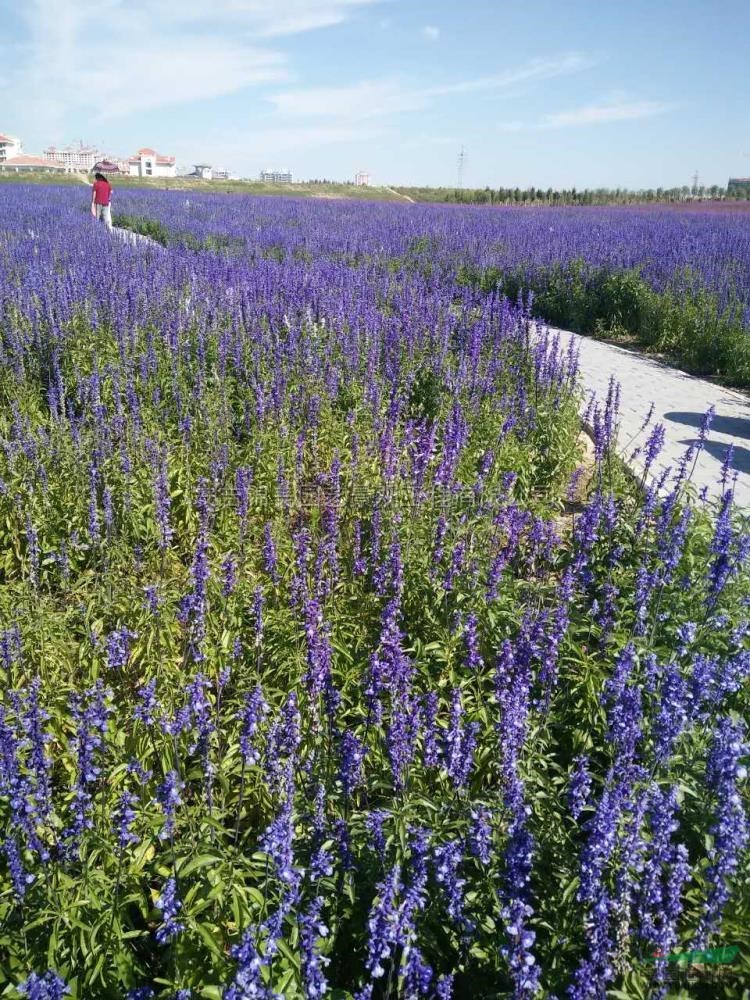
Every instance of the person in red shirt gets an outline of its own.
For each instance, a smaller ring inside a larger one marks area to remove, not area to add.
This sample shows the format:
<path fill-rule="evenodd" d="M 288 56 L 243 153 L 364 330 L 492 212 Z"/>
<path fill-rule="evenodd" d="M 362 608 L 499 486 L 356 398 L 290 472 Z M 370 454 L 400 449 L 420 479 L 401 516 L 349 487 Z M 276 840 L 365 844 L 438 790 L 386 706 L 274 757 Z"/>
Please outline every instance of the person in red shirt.
<path fill-rule="evenodd" d="M 112 188 L 106 177 L 101 173 L 97 172 L 92 187 L 91 213 L 97 219 L 104 222 L 108 230 L 112 230 L 111 205 Z"/>

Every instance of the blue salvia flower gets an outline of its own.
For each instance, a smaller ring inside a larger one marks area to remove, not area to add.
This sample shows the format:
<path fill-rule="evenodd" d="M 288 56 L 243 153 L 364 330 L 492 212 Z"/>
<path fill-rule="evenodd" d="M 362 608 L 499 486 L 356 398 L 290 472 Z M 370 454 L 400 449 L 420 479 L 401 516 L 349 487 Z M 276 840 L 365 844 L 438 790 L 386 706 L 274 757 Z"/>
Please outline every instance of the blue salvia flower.
<path fill-rule="evenodd" d="M 237 963 L 237 968 L 232 982 L 224 992 L 224 1000 L 278 1000 L 277 995 L 265 985 L 262 972 L 262 959 L 257 947 L 254 931 L 252 929 L 245 932 L 241 942 L 231 948 L 230 953 Z"/>
<path fill-rule="evenodd" d="M 361 784 L 363 779 L 362 770 L 366 749 L 360 741 L 348 728 L 344 733 L 341 740 L 340 762 L 340 777 L 345 796 L 350 799 L 354 790 Z"/>
<path fill-rule="evenodd" d="M 377 896 L 372 906 L 368 920 L 368 953 L 364 964 L 372 979 L 380 979 L 385 975 L 388 964 L 392 960 L 399 936 L 399 912 L 398 899 L 401 888 L 400 869 L 397 863 L 389 871 L 384 879 L 377 887 Z"/>
<path fill-rule="evenodd" d="M 21 903 L 24 899 L 28 888 L 35 880 L 35 876 L 25 870 L 16 838 L 12 835 L 5 838 L 3 845 L 3 851 L 7 860 L 10 878 L 16 898 Z"/>
<path fill-rule="evenodd" d="M 137 638 L 137 634 L 126 628 L 113 630 L 105 638 L 105 645 L 107 665 L 112 671 L 121 669 L 127 664 L 130 654 L 130 643 Z"/>
<path fill-rule="evenodd" d="M 70 988 L 53 970 L 49 970 L 42 975 L 32 972 L 26 980 L 17 986 L 18 992 L 29 1000 L 60 1000 L 71 992 Z"/>
<path fill-rule="evenodd" d="M 682 909 L 682 888 L 689 875 L 686 850 L 683 845 L 675 845 L 672 838 L 679 826 L 677 818 L 677 790 L 674 786 L 663 790 L 654 784 L 650 790 L 647 814 L 651 835 L 646 851 L 637 899 L 638 925 L 639 933 L 656 951 L 655 979 L 662 982 L 666 968 L 666 957 L 677 942 L 677 921 Z"/>
<path fill-rule="evenodd" d="M 124 850 L 127 846 L 138 843 L 139 838 L 132 832 L 132 827 L 137 818 L 136 806 L 138 802 L 138 797 L 126 788 L 121 793 L 116 807 L 114 816 L 117 839 L 120 849 Z"/>
<path fill-rule="evenodd" d="M 480 650 L 480 642 L 478 628 L 478 617 L 476 613 L 472 611 L 466 615 L 464 622 L 464 640 L 466 656 L 465 661 L 467 669 L 471 671 L 479 670 L 483 667 L 484 663 Z"/>
<path fill-rule="evenodd" d="M 472 855 L 485 865 L 489 864 L 491 858 L 493 834 L 492 827 L 492 814 L 487 807 L 481 805 L 471 809 L 470 813 L 471 821 L 468 840 L 469 848 Z"/>
<path fill-rule="evenodd" d="M 137 987 L 128 991 L 126 995 L 126 1000 L 152 1000 L 156 995 L 152 987 L 148 986 L 144 986 L 142 987 Z"/>
<path fill-rule="evenodd" d="M 431 993 L 431 986 L 434 976 L 433 970 L 425 961 L 422 953 L 415 942 L 411 941 L 406 948 L 403 970 L 403 992 L 404 1000 L 418 1000 L 423 997 L 429 997 Z"/>
<path fill-rule="evenodd" d="M 156 907 L 162 914 L 162 922 L 156 932 L 156 939 L 161 944 L 166 944 L 185 929 L 185 925 L 178 920 L 178 915 L 183 906 L 177 891 L 176 881 L 174 877 L 170 877 L 163 887 L 161 895 L 156 902 Z"/>
<path fill-rule="evenodd" d="M 170 511 L 171 501 L 168 476 L 168 449 L 165 443 L 157 459 L 157 465 L 153 488 L 156 508 L 156 518 L 159 534 L 159 548 L 163 553 L 169 548 L 174 532 L 170 519 Z"/>
<path fill-rule="evenodd" d="M 261 686 L 257 685 L 246 697 L 243 707 L 238 714 L 241 724 L 239 741 L 242 758 L 246 766 L 256 765 L 260 759 L 260 753 L 256 741 L 259 728 L 268 711 L 268 705 L 263 696 Z"/>
<path fill-rule="evenodd" d="M 432 768 L 439 766 L 440 756 L 440 747 L 438 741 L 437 715 L 439 701 L 437 692 L 429 692 L 423 696 L 421 705 L 423 720 L 422 734 L 423 748 L 423 762 L 425 767 Z"/>
<path fill-rule="evenodd" d="M 436 996 L 437 1000 L 452 1000 L 453 992 L 453 982 L 454 978 L 453 974 L 448 974 L 440 977 L 436 985 Z"/>
<path fill-rule="evenodd" d="M 157 787 L 157 798 L 162 808 L 165 818 L 165 822 L 159 834 L 159 838 L 165 840 L 173 838 L 177 806 L 182 804 L 181 792 L 184 788 L 184 784 L 175 770 L 170 770 L 165 776 L 163 783 Z"/>
<path fill-rule="evenodd" d="M 145 606 L 151 615 L 156 616 L 159 612 L 162 603 L 162 599 L 157 586 L 152 584 L 144 586 Z"/>
<path fill-rule="evenodd" d="M 365 819 L 365 823 L 368 831 L 372 839 L 372 845 L 381 863 L 385 863 L 386 849 L 386 838 L 384 830 L 384 825 L 391 815 L 388 811 L 380 809 L 375 809 L 368 813 Z"/>
<path fill-rule="evenodd" d="M 93 827 L 90 815 L 92 800 L 91 787 L 98 778 L 101 770 L 98 762 L 99 752 L 103 746 L 108 724 L 108 716 L 112 709 L 105 702 L 111 695 L 99 679 L 93 687 L 85 691 L 83 695 L 73 694 L 70 703 L 70 710 L 76 725 L 75 735 L 70 744 L 76 759 L 76 774 L 73 790 L 73 822 L 64 835 L 70 841 L 69 850 L 74 852 L 84 831 Z"/>
<path fill-rule="evenodd" d="M 260 838 L 259 848 L 271 858 L 275 867 L 278 878 L 289 886 L 294 888 L 298 885 L 300 876 L 294 865 L 294 841 L 293 802 L 294 787 L 292 777 L 288 774 L 286 796 L 278 813 Z"/>
<path fill-rule="evenodd" d="M 278 560 L 270 522 L 267 522 L 264 526 L 264 536 L 263 553 L 264 567 L 271 579 L 274 585 L 278 585 L 279 580 L 278 567 Z"/>
<path fill-rule="evenodd" d="M 459 875 L 459 870 L 463 860 L 464 851 L 462 843 L 457 840 L 450 840 L 436 847 L 433 852 L 433 859 L 435 878 L 446 897 L 448 914 L 452 921 L 467 934 L 474 930 L 474 924 L 465 916 L 465 907 L 464 888 L 467 880 Z"/>
<path fill-rule="evenodd" d="M 654 763 L 663 764 L 671 757 L 678 739 L 687 722 L 688 686 L 681 674 L 678 664 L 673 660 L 667 667 L 661 686 L 659 710 L 653 723 L 652 732 L 654 744 Z"/>
<path fill-rule="evenodd" d="M 574 762 L 574 769 L 571 776 L 568 792 L 568 799 L 571 815 L 577 821 L 583 809 L 587 804 L 591 788 L 591 777 L 588 770 L 588 756 L 584 754 L 577 757 Z"/>
<path fill-rule="evenodd" d="M 710 865 L 705 875 L 709 890 L 705 910 L 696 935 L 694 947 L 703 949 L 714 933 L 720 928 L 723 912 L 731 894 L 732 883 L 740 869 L 741 859 L 750 839 L 750 828 L 739 785 L 747 777 L 747 769 L 740 762 L 750 749 L 745 741 L 745 727 L 743 722 L 725 716 L 718 721 L 707 763 L 706 778 L 709 790 L 715 801 L 714 821 L 710 829 L 714 841 L 709 854 Z"/>
<path fill-rule="evenodd" d="M 222 566 L 222 592 L 224 597 L 228 597 L 233 593 L 236 586 L 238 565 L 236 560 L 231 554 L 224 559 Z"/>
<path fill-rule="evenodd" d="M 138 688 L 137 695 L 138 700 L 133 713 L 136 720 L 141 721 L 144 725 L 149 726 L 154 725 L 156 713 L 159 711 L 160 706 L 155 694 L 157 683 L 155 677 L 145 685 Z"/>
<path fill-rule="evenodd" d="M 477 735 L 479 728 L 478 723 L 469 723 L 463 724 L 463 707 L 460 688 L 454 688 L 452 696 L 450 724 L 446 734 L 444 755 L 448 774 L 455 788 L 460 790 L 466 786 L 472 768 Z"/>
<path fill-rule="evenodd" d="M 302 979 L 306 997 L 315 1000 L 326 996 L 328 992 L 328 983 L 323 970 L 330 960 L 321 954 L 318 941 L 328 935 L 328 929 L 321 917 L 323 898 L 318 895 L 300 915 L 299 924 Z"/>
<path fill-rule="evenodd" d="M 187 702 L 191 710 L 197 734 L 196 742 L 189 747 L 189 753 L 199 752 L 201 760 L 206 797 L 209 813 L 212 809 L 212 800 L 213 779 L 216 769 L 210 753 L 212 736 L 215 731 L 215 716 L 207 693 L 211 688 L 211 682 L 204 674 L 198 673 L 193 681 L 186 690 Z"/>
<path fill-rule="evenodd" d="M 404 787 L 408 770 L 415 754 L 416 742 L 420 725 L 420 715 L 418 701 L 405 695 L 393 708 L 390 725 L 386 732 L 386 747 L 395 787 L 400 792 Z"/>
<path fill-rule="evenodd" d="M 329 835 L 329 827 L 326 815 L 326 791 L 325 786 L 322 782 L 318 784 L 315 796 L 314 810 L 310 836 L 311 846 L 310 869 L 310 879 L 314 882 L 323 877 L 327 877 L 333 874 L 333 861 L 331 853 L 326 845 Z"/>

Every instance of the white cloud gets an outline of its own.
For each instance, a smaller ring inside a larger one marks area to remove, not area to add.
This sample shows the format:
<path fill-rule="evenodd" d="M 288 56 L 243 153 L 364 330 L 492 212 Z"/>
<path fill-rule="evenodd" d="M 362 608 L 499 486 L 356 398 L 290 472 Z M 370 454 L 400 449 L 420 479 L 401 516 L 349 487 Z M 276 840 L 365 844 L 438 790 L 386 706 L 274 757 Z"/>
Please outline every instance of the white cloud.
<path fill-rule="evenodd" d="M 554 78 L 579 72 L 594 66 L 594 61 L 583 53 L 572 52 L 549 58 L 536 58 L 500 73 L 430 88 L 428 94 L 435 96 L 476 92 L 484 90 L 503 90 L 521 83 Z"/>
<path fill-rule="evenodd" d="M 432 25 L 426 25 L 421 30 L 422 35 L 430 41 L 436 41 L 440 35 L 440 31 L 439 27 Z"/>
<path fill-rule="evenodd" d="M 272 39 L 339 24 L 361 8 L 380 0 L 210 0 L 180 0 L 175 4 L 165 0 L 29 0 L 21 9 L 27 35 L 8 72 L 7 87 L 0 86 L 0 105 L 9 106 L 15 113 L 55 134 L 66 113 L 89 114 L 95 121 L 159 107 L 224 95 L 261 83 L 289 81 L 287 58 Z"/>
<path fill-rule="evenodd" d="M 632 101 L 621 100 L 608 103 L 594 104 L 546 115 L 538 122 L 537 127 L 544 129 L 556 129 L 601 124 L 618 121 L 641 119 L 657 116 L 671 110 L 673 106 L 665 102 L 649 100 Z"/>
<path fill-rule="evenodd" d="M 426 110 L 437 98 L 471 93 L 503 91 L 521 83 L 550 78 L 577 72 L 591 65 L 591 61 L 581 54 L 571 53 L 547 59 L 535 59 L 497 74 L 428 87 L 417 87 L 395 77 L 363 81 L 347 87 L 302 88 L 279 92 L 269 97 L 275 109 L 286 117 L 322 117 L 336 119 L 356 120 Z"/>
<path fill-rule="evenodd" d="M 322 117 L 336 119 L 359 120 L 398 113 L 418 111 L 428 106 L 429 100 L 427 93 L 409 89 L 393 77 L 381 80 L 363 81 L 349 87 L 296 89 L 275 94 L 270 99 L 278 112 L 287 117 Z"/>

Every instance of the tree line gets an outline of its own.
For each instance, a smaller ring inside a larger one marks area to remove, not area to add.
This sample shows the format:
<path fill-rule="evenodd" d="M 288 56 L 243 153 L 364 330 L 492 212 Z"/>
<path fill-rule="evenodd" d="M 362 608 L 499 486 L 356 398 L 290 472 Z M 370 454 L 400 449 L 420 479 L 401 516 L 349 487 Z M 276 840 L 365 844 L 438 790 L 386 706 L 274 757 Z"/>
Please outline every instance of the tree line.
<path fill-rule="evenodd" d="M 532 187 L 523 189 L 518 187 L 493 189 L 489 187 L 469 189 L 442 187 L 394 187 L 396 191 L 417 201 L 430 202 L 451 202 L 463 204 L 487 204 L 520 205 L 538 204 L 553 205 L 591 205 L 628 204 L 648 202 L 680 202 L 694 200 L 750 200 L 750 185 L 735 185 L 727 188 L 718 185 L 706 186 L 685 186 L 669 188 L 661 187 L 637 190 L 618 188 L 579 189 L 575 188 L 558 190 Z"/>

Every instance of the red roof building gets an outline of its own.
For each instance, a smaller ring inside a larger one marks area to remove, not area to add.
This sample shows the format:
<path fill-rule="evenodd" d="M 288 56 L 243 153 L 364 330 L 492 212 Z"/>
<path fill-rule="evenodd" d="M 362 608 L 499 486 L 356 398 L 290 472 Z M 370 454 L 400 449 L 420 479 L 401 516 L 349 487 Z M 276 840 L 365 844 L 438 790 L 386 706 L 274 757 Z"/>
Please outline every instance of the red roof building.
<path fill-rule="evenodd" d="M 128 160 L 130 176 L 151 177 L 176 177 L 176 162 L 175 157 L 163 155 L 148 147 L 144 147 Z"/>
<path fill-rule="evenodd" d="M 0 170 L 15 172 L 45 171 L 58 174 L 66 172 L 66 167 L 45 158 L 24 154 L 16 156 L 10 157 L 4 160 L 0 160 Z"/>

